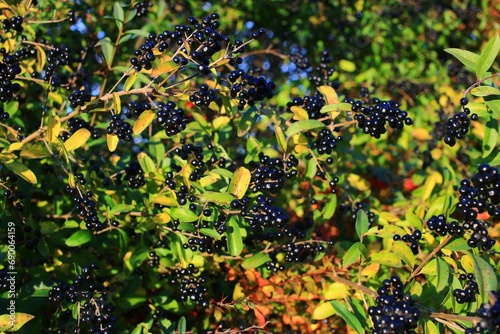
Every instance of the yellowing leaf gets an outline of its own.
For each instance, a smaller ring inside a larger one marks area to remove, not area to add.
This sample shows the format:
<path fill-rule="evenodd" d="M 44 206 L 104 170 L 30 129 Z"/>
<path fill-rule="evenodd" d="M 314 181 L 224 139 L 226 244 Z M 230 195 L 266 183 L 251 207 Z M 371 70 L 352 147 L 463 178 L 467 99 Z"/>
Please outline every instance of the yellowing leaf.
<path fill-rule="evenodd" d="M 289 109 L 292 111 L 293 115 L 293 119 L 298 121 L 302 120 L 306 120 L 309 119 L 309 116 L 307 112 L 304 108 L 297 106 L 293 106 Z"/>
<path fill-rule="evenodd" d="M 153 203 L 154 203 L 166 206 L 177 206 L 178 204 L 176 198 L 170 197 L 168 197 L 164 195 L 157 195 L 150 201 Z"/>
<path fill-rule="evenodd" d="M 371 264 L 367 266 L 361 271 L 361 275 L 366 276 L 369 278 L 375 277 L 375 276 L 378 272 L 380 268 L 380 264 L 378 263 L 371 263 Z"/>
<path fill-rule="evenodd" d="M 127 78 L 124 85 L 124 91 L 127 92 L 130 90 L 130 89 L 134 84 L 138 77 L 139 73 L 140 72 L 135 72 L 133 73 L 127 77 Z"/>
<path fill-rule="evenodd" d="M 49 117 L 48 123 L 47 134 L 48 142 L 51 143 L 55 141 L 60 132 L 61 125 L 60 124 L 60 119 L 56 114 L 55 116 Z"/>
<path fill-rule="evenodd" d="M 220 116 L 216 118 L 215 118 L 212 124 L 214 129 L 217 130 L 230 123 L 230 118 L 226 116 Z"/>
<path fill-rule="evenodd" d="M 335 282 L 330 285 L 327 290 L 324 294 L 324 296 L 327 300 L 342 299 L 347 298 L 350 294 L 349 288 L 347 285 L 340 283 Z"/>
<path fill-rule="evenodd" d="M 326 103 L 326 105 L 335 104 L 339 103 L 338 95 L 333 87 L 324 85 L 326 86 L 321 86 L 317 88 L 323 95 L 325 99 Z"/>
<path fill-rule="evenodd" d="M 113 92 L 113 108 L 115 112 L 115 114 L 120 114 L 121 112 L 121 100 L 119 95 L 115 92 Z"/>
<path fill-rule="evenodd" d="M 162 213 L 155 215 L 153 218 L 153 222 L 157 224 L 163 224 L 167 223 L 171 221 L 171 218 L 169 214 L 167 213 Z"/>
<path fill-rule="evenodd" d="M 351 186 L 359 190 L 360 191 L 365 191 L 371 188 L 369 182 L 358 175 L 356 174 L 352 174 L 351 172 L 347 178 L 347 180 Z"/>
<path fill-rule="evenodd" d="M 279 124 L 275 124 L 274 128 L 275 132 L 275 135 L 282 152 L 286 152 L 287 150 L 287 142 L 285 138 L 284 133 Z"/>
<path fill-rule="evenodd" d="M 160 58 L 158 66 L 152 69 L 150 76 L 153 78 L 163 74 L 171 72 L 180 67 L 172 61 L 172 57 L 167 55 L 164 55 L 164 56 Z"/>
<path fill-rule="evenodd" d="M 24 158 L 33 159 L 40 159 L 51 156 L 51 154 L 47 148 L 43 143 L 39 142 L 28 147 L 21 151 L 20 156 Z"/>
<path fill-rule="evenodd" d="M 423 201 L 427 200 L 430 196 L 433 190 L 437 184 L 441 184 L 443 181 L 442 175 L 434 170 L 429 176 L 426 180 L 424 185 L 424 189 L 423 193 L 422 198 Z"/>
<path fill-rule="evenodd" d="M 112 135 L 108 134 L 106 135 L 107 139 L 107 145 L 110 152 L 114 152 L 116 150 L 118 143 L 119 139 L 117 135 Z"/>
<path fill-rule="evenodd" d="M 251 175 L 250 171 L 246 168 L 241 166 L 242 167 L 238 167 L 234 173 L 228 189 L 228 192 L 235 196 L 236 198 L 241 199 L 245 194 L 248 188 L 251 179 Z"/>
<path fill-rule="evenodd" d="M 22 142 L 17 142 L 10 144 L 8 150 L 8 152 L 11 152 L 21 150 L 24 145 Z"/>
<path fill-rule="evenodd" d="M 34 316 L 26 313 L 15 312 L 13 315 L 7 314 L 0 315 L 0 331 L 6 331 L 13 332 L 17 331 L 25 324 L 29 321 L 34 318 Z"/>
<path fill-rule="evenodd" d="M 133 127 L 133 133 L 136 135 L 140 134 L 143 130 L 147 128 L 151 123 L 153 121 L 156 114 L 153 110 L 144 110 L 138 118 Z"/>
<path fill-rule="evenodd" d="M 69 139 L 64 142 L 64 145 L 67 151 L 71 151 L 76 149 L 80 147 L 90 138 L 91 134 L 89 130 L 85 128 L 80 128 L 82 129 L 77 130 Z"/>
<path fill-rule="evenodd" d="M 35 184 L 37 183 L 37 179 L 34 173 L 25 165 L 21 163 L 16 161 L 13 161 L 5 164 L 6 167 L 21 177 L 25 180 L 30 183 Z"/>
<path fill-rule="evenodd" d="M 326 302 L 321 304 L 313 311 L 312 319 L 315 320 L 322 320 L 327 318 L 335 314 L 335 311 L 333 307 L 330 302 Z"/>

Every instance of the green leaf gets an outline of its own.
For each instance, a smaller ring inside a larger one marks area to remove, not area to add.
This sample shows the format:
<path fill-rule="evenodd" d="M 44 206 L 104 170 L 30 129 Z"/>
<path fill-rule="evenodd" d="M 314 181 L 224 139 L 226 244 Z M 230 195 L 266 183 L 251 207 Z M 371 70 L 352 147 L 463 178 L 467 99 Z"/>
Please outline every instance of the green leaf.
<path fill-rule="evenodd" d="M 206 120 L 203 116 L 196 112 L 191 112 L 191 113 L 193 117 L 201 127 L 204 130 L 208 133 L 211 133 L 211 131 L 208 124 Z"/>
<path fill-rule="evenodd" d="M 179 321 L 177 328 L 178 332 L 178 334 L 186 334 L 186 320 L 184 316 L 182 316 Z"/>
<path fill-rule="evenodd" d="M 394 253 L 400 257 L 403 262 L 407 264 L 410 268 L 413 268 L 415 263 L 415 256 L 412 251 L 411 249 L 405 242 L 401 241 L 395 241 L 393 245 L 393 249 Z"/>
<path fill-rule="evenodd" d="M 485 125 L 485 131 L 483 140 L 482 145 L 482 157 L 485 158 L 489 156 L 493 152 L 497 146 L 498 138 L 498 119 L 490 116 L 488 120 Z"/>
<path fill-rule="evenodd" d="M 227 244 L 229 252 L 232 256 L 238 256 L 243 249 L 243 242 L 241 234 L 240 227 L 238 223 L 234 217 L 231 217 L 227 224 L 227 228 L 226 232 L 227 238 Z"/>
<path fill-rule="evenodd" d="M 235 198 L 233 195 L 225 193 L 207 191 L 203 193 L 202 193 L 199 198 L 201 202 L 206 203 L 212 203 L 229 205 L 231 201 Z"/>
<path fill-rule="evenodd" d="M 90 241 L 92 236 L 91 232 L 88 230 L 80 230 L 73 233 L 67 240 L 66 238 L 65 244 L 70 247 L 76 247 L 86 243 Z"/>
<path fill-rule="evenodd" d="M 491 291 L 496 291 L 498 283 L 495 270 L 491 267 L 489 263 L 487 262 L 477 254 L 471 254 L 474 264 L 474 270 L 477 282 L 479 287 L 479 291 L 483 302 L 487 302 L 489 299 L 489 295 Z"/>
<path fill-rule="evenodd" d="M 470 91 L 472 95 L 481 97 L 493 95 L 499 95 L 500 97 L 500 91 L 498 88 L 489 86 L 481 86 L 473 88 L 471 91 Z"/>
<path fill-rule="evenodd" d="M 262 265 L 270 261 L 270 257 L 268 253 L 263 252 L 259 252 L 246 259 L 243 261 L 242 266 L 244 269 L 248 269 L 260 267 Z"/>
<path fill-rule="evenodd" d="M 342 259 L 342 268 L 346 268 L 352 264 L 355 263 L 360 260 L 360 256 L 364 256 L 365 253 L 366 255 L 366 248 L 363 243 L 359 242 L 355 242 L 344 255 Z"/>
<path fill-rule="evenodd" d="M 476 71 L 477 65 L 477 63 L 479 59 L 479 55 L 476 54 L 472 52 L 455 48 L 448 48 L 443 50 L 448 53 L 449 53 L 455 57 L 471 71 Z"/>
<path fill-rule="evenodd" d="M 40 239 L 37 243 L 37 250 L 43 258 L 47 258 L 49 256 L 50 252 L 50 250 L 45 239 Z"/>
<path fill-rule="evenodd" d="M 140 29 L 132 29 L 124 32 L 124 36 L 125 35 L 131 34 L 140 36 L 148 38 L 150 33 L 148 31 Z"/>
<path fill-rule="evenodd" d="M 329 302 L 331 304 L 333 308 L 348 325 L 358 333 L 361 334 L 365 333 L 365 331 L 363 327 L 360 322 L 355 316 L 347 307 L 344 303 L 341 302 L 336 300 L 333 300 Z"/>
<path fill-rule="evenodd" d="M 388 267 L 401 268 L 402 266 L 401 259 L 395 254 L 386 250 L 382 250 L 382 251 L 376 253 L 370 256 L 372 261 L 380 264 L 390 266 Z"/>
<path fill-rule="evenodd" d="M 498 95 L 490 95 L 488 96 L 484 96 L 483 99 L 484 99 L 486 104 L 488 107 L 494 114 L 496 118 L 500 118 L 500 96 Z"/>
<path fill-rule="evenodd" d="M 477 62 L 477 66 L 476 73 L 478 79 L 483 79 L 484 74 L 490 69 L 499 53 L 500 49 L 500 39 L 497 33 L 495 33 L 494 37 L 487 43 L 485 47 L 482 51 Z"/>
<path fill-rule="evenodd" d="M 47 147 L 46 147 L 44 143 L 40 142 L 39 142 L 27 147 L 20 152 L 20 156 L 24 158 L 31 159 L 40 159 L 51 156 L 51 154 Z"/>
<path fill-rule="evenodd" d="M 156 167 L 154 162 L 148 154 L 144 152 L 140 152 L 137 156 L 138 161 L 146 176 L 150 173 L 155 173 L 156 171 Z"/>
<path fill-rule="evenodd" d="M 440 334 L 441 332 L 434 322 L 430 319 L 427 319 L 425 323 L 424 329 L 424 333 L 427 334 Z"/>
<path fill-rule="evenodd" d="M 329 104 L 324 106 L 320 111 L 320 113 L 337 112 L 347 112 L 352 110 L 352 106 L 350 103 L 342 102 L 341 103 Z"/>
<path fill-rule="evenodd" d="M 96 45 L 96 46 L 100 45 L 101 47 L 102 53 L 108 65 L 108 68 L 110 68 L 112 64 L 112 60 L 114 48 L 114 46 L 110 38 L 109 37 L 105 37 L 99 41 Z"/>
<path fill-rule="evenodd" d="M 198 220 L 199 216 L 188 208 L 187 206 L 184 206 L 180 207 L 175 207 L 171 208 L 170 213 L 170 214 L 173 219 L 177 219 L 181 221 L 182 222 L 192 222 Z"/>
<path fill-rule="evenodd" d="M 221 236 L 216 230 L 209 228 L 201 228 L 199 231 L 200 233 L 211 237 L 217 240 L 221 240 Z"/>
<path fill-rule="evenodd" d="M 325 126 L 322 122 L 312 119 L 314 120 L 303 120 L 293 123 L 286 131 L 286 133 L 287 137 L 291 137 L 296 134 L 316 129 L 324 128 Z"/>
<path fill-rule="evenodd" d="M 253 107 L 248 108 L 243 115 L 239 121 L 238 125 L 237 136 L 241 137 L 247 134 L 254 125 L 256 123 L 258 116 L 257 109 L 255 106 L 251 106 Z"/>
<path fill-rule="evenodd" d="M 17 331 L 25 324 L 34 318 L 34 316 L 26 313 L 15 312 L 15 314 L 11 316 L 10 314 L 6 314 L 0 315 L 0 331 L 7 331 L 12 332 Z"/>
<path fill-rule="evenodd" d="M 325 220 L 329 220 L 334 214 L 336 210 L 337 204 L 337 198 L 336 194 L 330 194 L 325 205 L 322 210 L 322 216 Z"/>
<path fill-rule="evenodd" d="M 449 267 L 447 263 L 443 260 L 437 256 L 436 260 L 437 270 L 437 280 L 436 291 L 440 292 L 448 286 L 449 276 Z"/>
<path fill-rule="evenodd" d="M 361 241 L 364 234 L 368 231 L 369 227 L 369 220 L 367 215 L 365 211 L 361 209 L 357 211 L 357 216 L 355 226 L 356 232 Z"/>
<path fill-rule="evenodd" d="M 115 1 L 113 11 L 113 16 L 115 19 L 116 24 L 119 29 L 120 29 L 123 27 L 124 19 L 124 13 L 123 8 L 122 8 L 120 3 Z"/>

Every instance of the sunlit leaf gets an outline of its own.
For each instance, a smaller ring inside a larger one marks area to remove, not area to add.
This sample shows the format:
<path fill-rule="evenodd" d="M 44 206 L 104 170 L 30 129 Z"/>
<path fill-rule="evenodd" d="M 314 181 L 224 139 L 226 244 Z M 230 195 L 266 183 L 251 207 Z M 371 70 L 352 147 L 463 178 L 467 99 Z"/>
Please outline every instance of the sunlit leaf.
<path fill-rule="evenodd" d="M 90 138 L 91 134 L 89 130 L 85 128 L 81 128 L 75 132 L 71 137 L 64 142 L 65 149 L 69 152 L 74 150 L 80 147 L 87 142 L 88 139 Z"/>
<path fill-rule="evenodd" d="M 12 171 L 21 177 L 26 181 L 30 183 L 35 184 L 37 183 L 37 178 L 33 172 L 25 165 L 21 163 L 16 161 L 11 161 L 13 162 L 4 163 L 5 166 Z"/>
<path fill-rule="evenodd" d="M 114 152 L 116 149 L 118 145 L 119 139 L 117 135 L 111 134 L 106 134 L 107 144 L 108 149 L 110 152 Z"/>
<path fill-rule="evenodd" d="M 12 315 L 12 318 L 10 314 L 6 314 L 0 315 L 0 331 L 6 331 L 13 332 L 17 331 L 26 324 L 26 323 L 34 318 L 34 316 L 26 313 L 16 312 Z"/>
<path fill-rule="evenodd" d="M 79 230 L 72 234 L 69 238 L 65 240 L 65 244 L 70 247 L 76 247 L 86 243 L 90 241 L 92 237 L 91 231 L 87 230 Z"/>
<path fill-rule="evenodd" d="M 262 265 L 270 261 L 270 257 L 268 253 L 262 252 L 260 252 L 255 254 L 248 258 L 241 264 L 244 269 L 248 269 L 260 267 Z"/>
<path fill-rule="evenodd" d="M 226 235 L 227 237 L 227 245 L 229 253 L 233 256 L 239 256 L 243 248 L 243 241 L 240 230 L 241 228 L 235 218 L 231 217 L 227 223 Z"/>
<path fill-rule="evenodd" d="M 250 171 L 246 168 L 242 166 L 239 166 L 234 173 L 227 192 L 239 199 L 242 198 L 245 194 L 247 190 L 251 180 L 251 175 Z"/>
<path fill-rule="evenodd" d="M 497 32 L 493 37 L 486 45 L 482 51 L 477 61 L 477 65 L 476 74 L 479 79 L 482 79 L 485 74 L 490 68 L 493 64 L 499 53 L 500 49 L 500 39 Z"/>
<path fill-rule="evenodd" d="M 134 135 L 138 135 L 151 124 L 154 119 L 156 115 L 156 113 L 152 110 L 144 110 L 140 115 L 136 121 L 133 127 L 133 131 Z"/>

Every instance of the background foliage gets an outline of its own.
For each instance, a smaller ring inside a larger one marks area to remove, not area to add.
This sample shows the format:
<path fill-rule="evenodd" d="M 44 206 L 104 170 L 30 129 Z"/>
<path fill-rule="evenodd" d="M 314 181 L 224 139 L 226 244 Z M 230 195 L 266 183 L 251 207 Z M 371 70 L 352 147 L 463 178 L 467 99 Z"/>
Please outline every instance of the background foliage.
<path fill-rule="evenodd" d="M 493 210 L 473 209 L 477 216 L 467 217 L 461 197 L 471 192 L 459 189 L 463 179 L 473 179 L 483 163 L 498 167 L 498 119 L 500 112 L 498 89 L 499 13 L 494 1 L 352 1 L 297 1 L 141 2 L 28 0 L 20 2 L 0 1 L 1 37 L 0 131 L 1 245 L 2 311 L 8 304 L 8 222 L 15 222 L 16 258 L 16 312 L 26 317 L 18 333 L 72 333 L 79 325 L 81 332 L 102 332 L 133 333 L 212 332 L 267 332 L 284 333 L 371 332 L 375 324 L 369 313 L 386 281 L 396 274 L 421 313 L 416 331 L 425 333 L 462 332 L 478 323 L 481 303 L 495 303 L 499 268 L 499 226 L 494 193 L 489 195 Z M 439 235 L 429 222 L 438 215 L 461 224 L 480 221 L 493 244 L 483 249 L 467 242 L 477 230 L 465 232 L 465 236 Z M 361 112 L 348 102 L 375 106 L 372 98 L 387 101 L 402 125 L 363 131 Z M 450 133 L 448 120 L 468 107 L 473 121 L 459 124 L 469 132 L 450 147 L 443 140 Z M 459 304 L 453 291 L 464 287 L 459 274 L 474 274 L 478 287 L 471 301 Z M 227 35 L 209 47 L 179 25 L 190 26 L 212 14 L 207 21 L 206 39 Z M 412 241 L 393 236 L 422 235 Z M 159 34 L 170 35 L 163 47 Z M 238 85 L 247 95 L 231 90 Z"/>

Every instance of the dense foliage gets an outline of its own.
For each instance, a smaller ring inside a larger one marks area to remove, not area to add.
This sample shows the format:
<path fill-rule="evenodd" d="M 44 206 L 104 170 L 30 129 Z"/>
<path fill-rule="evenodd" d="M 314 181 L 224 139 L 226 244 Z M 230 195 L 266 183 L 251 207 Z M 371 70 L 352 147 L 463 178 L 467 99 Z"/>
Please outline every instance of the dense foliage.
<path fill-rule="evenodd" d="M 24 0 L 20 2 L 0 1 L 0 197 L 0 294 L 0 330 L 24 333 L 445 333 L 496 333 L 500 330 L 499 251 L 500 185 L 498 141 L 498 121 L 500 117 L 499 12 L 492 1 L 437 2 L 431 1 L 260 1 L 226 0 L 217 2 L 179 1 L 86 1 Z"/>

